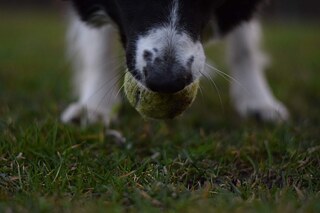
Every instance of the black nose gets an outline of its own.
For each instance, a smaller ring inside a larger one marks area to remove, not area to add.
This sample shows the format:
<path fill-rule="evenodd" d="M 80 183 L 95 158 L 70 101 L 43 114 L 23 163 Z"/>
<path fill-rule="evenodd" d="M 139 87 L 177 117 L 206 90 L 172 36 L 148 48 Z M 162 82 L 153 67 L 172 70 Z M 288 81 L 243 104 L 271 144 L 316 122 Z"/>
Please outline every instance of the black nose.
<path fill-rule="evenodd" d="M 168 61 L 161 60 L 157 58 L 153 63 L 149 63 L 143 70 L 145 77 L 145 82 L 147 87 L 151 90 L 155 92 L 166 93 L 175 93 L 183 89 L 192 82 L 192 75 L 191 70 L 186 68 L 178 62 L 174 60 Z"/>

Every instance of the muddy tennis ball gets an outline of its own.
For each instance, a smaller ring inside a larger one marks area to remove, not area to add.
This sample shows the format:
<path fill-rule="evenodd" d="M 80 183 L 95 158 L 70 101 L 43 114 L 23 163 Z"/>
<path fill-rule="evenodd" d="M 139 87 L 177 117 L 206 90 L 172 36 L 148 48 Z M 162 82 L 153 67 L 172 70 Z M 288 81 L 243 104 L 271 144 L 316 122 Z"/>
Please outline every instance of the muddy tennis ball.
<path fill-rule="evenodd" d="M 171 119 L 183 113 L 193 102 L 197 94 L 199 84 L 198 80 L 192 83 L 182 90 L 178 92 L 173 94 L 163 93 L 154 92 L 148 89 L 135 79 L 130 72 L 126 72 L 124 82 L 124 87 L 125 93 L 130 103 L 143 117 L 157 119 Z"/>

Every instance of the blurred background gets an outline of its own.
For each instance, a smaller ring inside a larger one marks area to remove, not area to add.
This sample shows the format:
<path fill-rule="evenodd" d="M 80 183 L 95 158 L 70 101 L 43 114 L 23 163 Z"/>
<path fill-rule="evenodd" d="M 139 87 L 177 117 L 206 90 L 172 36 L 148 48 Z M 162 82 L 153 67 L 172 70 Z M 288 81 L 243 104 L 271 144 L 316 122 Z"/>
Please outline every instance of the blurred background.
<path fill-rule="evenodd" d="M 275 17 L 290 20 L 306 19 L 319 20 L 320 16 L 320 1 L 316 0 L 302 0 L 304 1 L 298 0 L 267 0 L 267 10 L 266 14 L 270 17 Z M 5 7 L 12 7 L 17 8 L 18 4 L 19 9 L 24 8 L 49 8 L 54 6 L 52 5 L 57 5 L 64 0 L 47 1 L 39 0 L 30 0 L 26 1 L 20 0 L 0 0 L 0 8 Z"/>
<path fill-rule="evenodd" d="M 70 74 L 71 67 L 65 59 L 65 37 L 66 23 L 64 19 L 64 9 L 68 1 L 56 0 L 51 1 L 35 0 L 0 0 L 0 119 L 17 119 L 24 121 L 30 118 L 43 119 L 43 114 L 57 118 L 62 109 L 71 101 Z M 270 0 L 263 12 L 264 32 L 264 47 L 271 56 L 272 64 L 268 70 L 267 76 L 275 95 L 287 105 L 296 120 L 308 117 L 319 123 L 320 118 L 313 115 L 318 114 L 320 87 L 318 81 L 320 73 L 320 0 Z M 205 109 L 201 103 L 199 108 L 195 107 L 191 110 L 200 121 L 206 118 L 206 114 L 213 109 L 221 116 L 221 121 L 231 113 L 230 121 L 232 121 L 232 110 L 228 94 L 228 84 L 224 79 L 218 78 L 216 80 L 222 95 L 222 104 L 217 96 L 211 96 L 212 90 L 211 85 L 206 87 L 204 82 L 206 100 Z M 227 67 L 224 60 L 224 43 L 207 47 L 207 55 L 214 60 L 219 68 L 227 72 Z M 219 116 L 215 115 L 211 118 L 215 121 L 219 120 Z M 292 92 L 296 93 L 294 98 Z"/>

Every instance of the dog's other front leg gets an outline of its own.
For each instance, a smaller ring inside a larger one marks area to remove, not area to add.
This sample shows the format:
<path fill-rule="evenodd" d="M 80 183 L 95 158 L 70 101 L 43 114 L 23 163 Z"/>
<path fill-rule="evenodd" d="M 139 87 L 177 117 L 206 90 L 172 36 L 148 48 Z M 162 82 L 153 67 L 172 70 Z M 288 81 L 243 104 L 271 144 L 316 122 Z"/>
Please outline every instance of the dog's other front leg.
<path fill-rule="evenodd" d="M 116 31 L 111 25 L 107 25 L 100 28 L 93 28 L 80 21 L 76 15 L 71 14 L 71 20 L 69 28 L 68 37 L 69 54 L 74 70 L 74 83 L 76 95 L 78 96 L 78 101 L 72 104 L 62 113 L 61 120 L 65 123 L 79 123 L 83 125 L 99 122 L 103 122 L 105 125 L 109 125 L 110 120 L 112 116 L 114 106 L 118 103 L 118 99 L 117 95 L 118 89 L 117 81 L 119 80 L 119 68 L 115 44 L 117 41 L 117 35 Z"/>
<path fill-rule="evenodd" d="M 233 78 L 230 91 L 232 100 L 235 106 L 236 111 L 242 116 L 245 117 L 253 116 L 264 121 L 271 122 L 280 122 L 288 119 L 289 115 L 287 110 L 284 105 L 277 100 L 273 95 L 268 85 L 263 72 L 267 60 L 260 48 L 261 29 L 258 20 L 253 20 L 249 22 L 242 24 L 231 33 L 227 38 L 228 46 L 227 54 L 228 60 L 231 70 L 231 74 Z"/>

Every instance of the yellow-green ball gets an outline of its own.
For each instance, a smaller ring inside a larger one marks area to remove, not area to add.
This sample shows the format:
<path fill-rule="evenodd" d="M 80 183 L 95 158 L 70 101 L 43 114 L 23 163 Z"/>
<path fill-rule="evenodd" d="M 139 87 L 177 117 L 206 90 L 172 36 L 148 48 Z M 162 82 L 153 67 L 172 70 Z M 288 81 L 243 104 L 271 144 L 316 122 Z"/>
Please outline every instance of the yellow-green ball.
<path fill-rule="evenodd" d="M 124 87 L 125 93 L 131 105 L 144 117 L 156 119 L 171 119 L 181 114 L 192 104 L 196 97 L 199 86 L 199 81 L 195 81 L 182 90 L 176 93 L 172 94 L 154 92 L 150 90 L 145 87 L 132 76 L 130 72 L 126 72 L 124 80 Z"/>

